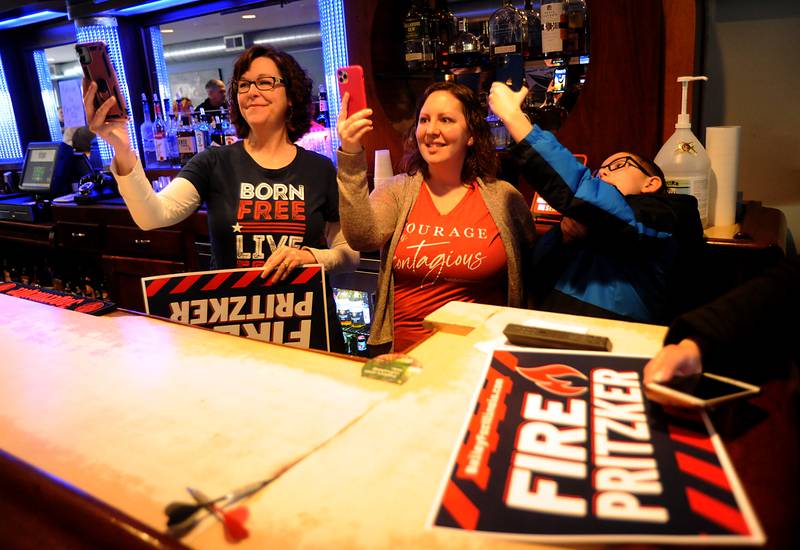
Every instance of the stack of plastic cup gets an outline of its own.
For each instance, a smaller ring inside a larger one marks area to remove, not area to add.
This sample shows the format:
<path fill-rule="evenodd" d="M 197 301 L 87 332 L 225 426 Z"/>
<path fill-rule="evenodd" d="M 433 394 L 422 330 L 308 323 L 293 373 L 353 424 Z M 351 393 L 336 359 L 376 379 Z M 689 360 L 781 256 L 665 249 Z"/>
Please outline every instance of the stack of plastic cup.
<path fill-rule="evenodd" d="M 378 188 L 393 177 L 393 171 L 391 158 L 389 150 L 375 150 L 374 177 L 375 188 Z"/>

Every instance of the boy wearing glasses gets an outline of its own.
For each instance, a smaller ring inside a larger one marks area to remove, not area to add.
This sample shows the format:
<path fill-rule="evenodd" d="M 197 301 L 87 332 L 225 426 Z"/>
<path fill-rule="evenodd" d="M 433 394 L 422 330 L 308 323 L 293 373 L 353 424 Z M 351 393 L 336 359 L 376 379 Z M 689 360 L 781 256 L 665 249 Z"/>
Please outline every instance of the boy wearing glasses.
<path fill-rule="evenodd" d="M 511 151 L 526 179 L 550 205 L 565 217 L 561 225 L 552 229 L 537 242 L 532 259 L 533 291 L 536 307 L 543 310 L 641 322 L 664 323 L 675 313 L 676 305 L 671 292 L 673 282 L 689 260 L 697 255 L 704 244 L 702 227 L 695 198 L 689 195 L 668 194 L 662 171 L 653 162 L 633 153 L 621 152 L 610 156 L 594 174 L 576 160 L 571 152 L 562 146 L 551 133 L 532 125 L 519 107 L 529 91 L 524 87 L 518 92 L 511 91 L 506 85 L 496 82 L 492 86 L 489 102 L 493 112 L 501 119 L 516 142 Z"/>

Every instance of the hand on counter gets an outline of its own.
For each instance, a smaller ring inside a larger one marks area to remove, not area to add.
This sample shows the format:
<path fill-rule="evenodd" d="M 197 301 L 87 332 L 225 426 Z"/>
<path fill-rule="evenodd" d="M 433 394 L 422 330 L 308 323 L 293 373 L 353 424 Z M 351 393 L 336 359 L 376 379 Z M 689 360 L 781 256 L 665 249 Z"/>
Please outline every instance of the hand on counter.
<path fill-rule="evenodd" d="M 365 134 L 373 130 L 373 124 L 371 118 L 373 111 L 370 109 L 364 109 L 355 113 L 351 116 L 348 116 L 348 110 L 350 95 L 347 91 L 342 98 L 342 104 L 337 123 L 337 130 L 341 144 L 341 148 L 344 152 L 352 154 L 359 153 L 363 148 L 361 142 Z"/>
<path fill-rule="evenodd" d="M 97 91 L 97 84 L 84 78 L 82 84 L 84 93 L 83 100 L 88 126 L 91 131 L 98 135 L 113 147 L 115 152 L 116 171 L 121 175 L 128 175 L 132 170 L 136 162 L 136 156 L 131 147 L 127 126 L 128 118 L 123 118 L 107 120 L 108 111 L 117 103 L 114 97 L 108 98 L 100 107 L 95 110 L 94 102 Z"/>
<path fill-rule="evenodd" d="M 273 272 L 272 282 L 279 282 L 285 280 L 288 274 L 294 269 L 304 264 L 316 263 L 316 259 L 310 251 L 293 247 L 285 246 L 279 246 L 271 255 L 263 267 L 261 277 L 266 278 Z"/>

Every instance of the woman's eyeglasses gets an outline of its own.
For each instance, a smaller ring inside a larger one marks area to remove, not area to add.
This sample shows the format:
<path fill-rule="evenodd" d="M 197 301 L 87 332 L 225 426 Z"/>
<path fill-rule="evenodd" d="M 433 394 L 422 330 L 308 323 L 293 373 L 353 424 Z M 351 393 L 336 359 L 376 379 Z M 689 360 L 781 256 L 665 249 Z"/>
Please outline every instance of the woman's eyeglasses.
<path fill-rule="evenodd" d="M 241 79 L 234 83 L 238 93 L 245 93 L 249 92 L 251 85 L 255 85 L 258 90 L 263 91 L 272 91 L 276 86 L 284 84 L 285 80 L 280 77 L 268 76 L 270 77 L 261 77 L 253 81 L 245 79 Z"/>
<path fill-rule="evenodd" d="M 630 154 L 613 160 L 606 164 L 601 166 L 593 172 L 593 177 L 598 177 L 601 170 L 605 170 L 611 172 L 621 169 L 629 165 L 633 165 L 634 166 L 647 176 L 652 177 L 652 175 L 638 162 Z"/>

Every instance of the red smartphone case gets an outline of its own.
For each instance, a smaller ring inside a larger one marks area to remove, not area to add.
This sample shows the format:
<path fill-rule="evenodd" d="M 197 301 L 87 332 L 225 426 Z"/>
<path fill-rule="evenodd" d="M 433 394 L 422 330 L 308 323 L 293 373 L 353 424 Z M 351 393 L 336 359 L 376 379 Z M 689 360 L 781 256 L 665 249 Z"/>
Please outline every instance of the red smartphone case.
<path fill-rule="evenodd" d="M 105 42 L 90 42 L 92 43 L 77 44 L 76 49 L 83 72 L 86 79 L 96 82 L 98 87 L 94 102 L 95 109 L 99 108 L 109 97 L 116 97 L 116 104 L 108 111 L 107 118 L 122 118 L 128 116 L 125 101 L 119 83 L 116 72 L 110 60 Z"/>
<path fill-rule="evenodd" d="M 367 108 L 363 70 L 361 66 L 356 65 L 339 68 L 337 74 L 340 96 L 343 97 L 345 92 L 349 92 L 350 96 L 347 116 L 349 116 L 359 111 Z"/>

